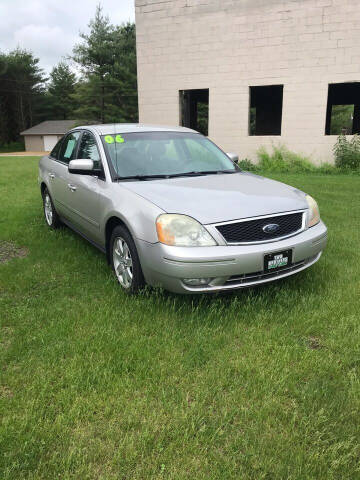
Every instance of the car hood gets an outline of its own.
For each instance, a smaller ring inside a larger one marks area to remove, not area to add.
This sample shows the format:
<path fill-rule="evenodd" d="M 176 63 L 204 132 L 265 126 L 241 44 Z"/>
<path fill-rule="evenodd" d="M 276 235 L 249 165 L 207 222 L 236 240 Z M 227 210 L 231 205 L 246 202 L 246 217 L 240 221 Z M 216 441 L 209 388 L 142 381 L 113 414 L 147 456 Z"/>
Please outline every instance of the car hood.
<path fill-rule="evenodd" d="M 148 181 L 122 182 L 121 185 L 155 204 L 167 213 L 176 213 L 183 214 L 193 217 L 203 224 L 208 224 L 301 209 L 307 208 L 305 194 L 299 190 L 285 184 L 246 172 L 241 172 L 233 174 L 223 174 L 192 177 L 181 177 Z"/>

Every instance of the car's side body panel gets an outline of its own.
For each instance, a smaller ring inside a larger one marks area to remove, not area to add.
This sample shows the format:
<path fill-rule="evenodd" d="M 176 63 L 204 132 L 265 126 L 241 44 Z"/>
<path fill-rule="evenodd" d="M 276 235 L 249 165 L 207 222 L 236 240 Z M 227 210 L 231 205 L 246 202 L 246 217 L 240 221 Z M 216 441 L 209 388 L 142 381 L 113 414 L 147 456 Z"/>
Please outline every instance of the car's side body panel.
<path fill-rule="evenodd" d="M 121 183 L 109 181 L 104 181 L 95 177 L 83 175 L 68 174 L 66 166 L 46 156 L 40 160 L 40 181 L 45 183 L 53 199 L 59 215 L 87 237 L 100 245 L 105 247 L 105 234 L 107 221 L 114 217 L 119 218 L 127 227 L 135 239 L 141 239 L 153 243 L 158 242 L 154 219 L 164 211 L 149 201 L 123 187 Z M 67 185 L 69 183 L 77 188 L 74 192 Z M 55 178 L 51 179 L 48 174 L 54 172 Z M 58 187 L 59 183 L 63 187 L 63 191 Z"/>
<path fill-rule="evenodd" d="M 107 195 L 107 203 L 103 212 L 103 220 L 101 224 L 101 230 L 103 237 L 105 234 L 105 230 L 108 220 L 113 217 L 118 217 L 128 228 L 134 239 L 139 239 L 144 240 L 150 243 L 154 243 L 158 242 L 155 224 L 155 219 L 164 211 L 152 203 L 133 192 L 129 191 L 120 184 L 114 182 L 109 188 Z"/>

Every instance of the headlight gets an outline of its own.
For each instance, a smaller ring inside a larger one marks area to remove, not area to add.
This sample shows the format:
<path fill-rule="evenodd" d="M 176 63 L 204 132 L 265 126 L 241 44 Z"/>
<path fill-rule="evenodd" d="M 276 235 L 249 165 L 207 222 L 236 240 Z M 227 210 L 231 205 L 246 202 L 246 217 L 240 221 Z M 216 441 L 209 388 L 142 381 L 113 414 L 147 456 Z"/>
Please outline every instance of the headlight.
<path fill-rule="evenodd" d="M 320 216 L 319 209 L 317 203 L 310 195 L 306 195 L 306 199 L 309 207 L 308 218 L 307 223 L 309 228 L 317 224 L 320 220 Z"/>
<path fill-rule="evenodd" d="M 156 225 L 158 238 L 160 242 L 167 245 L 182 246 L 213 246 L 218 244 L 215 241 L 203 226 L 194 219 L 185 215 L 177 214 L 162 214 L 157 218 Z"/>

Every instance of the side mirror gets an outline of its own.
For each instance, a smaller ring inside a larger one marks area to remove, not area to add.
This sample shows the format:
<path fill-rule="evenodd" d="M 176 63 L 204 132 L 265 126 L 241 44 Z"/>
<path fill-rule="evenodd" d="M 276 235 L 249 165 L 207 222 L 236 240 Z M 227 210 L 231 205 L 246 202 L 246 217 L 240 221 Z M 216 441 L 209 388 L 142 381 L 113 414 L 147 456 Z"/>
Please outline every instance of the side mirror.
<path fill-rule="evenodd" d="M 226 154 L 234 163 L 238 163 L 239 159 L 238 154 L 234 153 L 228 153 Z"/>
<path fill-rule="evenodd" d="M 93 160 L 87 159 L 74 159 L 76 160 L 72 160 L 69 162 L 68 169 L 69 173 L 84 175 L 94 175 L 95 171 L 94 168 L 94 164 Z"/>

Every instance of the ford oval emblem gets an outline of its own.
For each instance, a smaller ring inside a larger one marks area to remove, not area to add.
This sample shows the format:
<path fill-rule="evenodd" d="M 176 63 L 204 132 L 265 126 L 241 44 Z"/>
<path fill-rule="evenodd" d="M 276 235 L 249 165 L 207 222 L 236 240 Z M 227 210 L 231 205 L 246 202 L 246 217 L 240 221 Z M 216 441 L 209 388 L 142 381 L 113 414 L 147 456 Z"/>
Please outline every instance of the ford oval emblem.
<path fill-rule="evenodd" d="M 272 234 L 270 233 L 274 233 L 281 227 L 277 224 L 267 224 L 262 229 L 265 233 Z"/>

